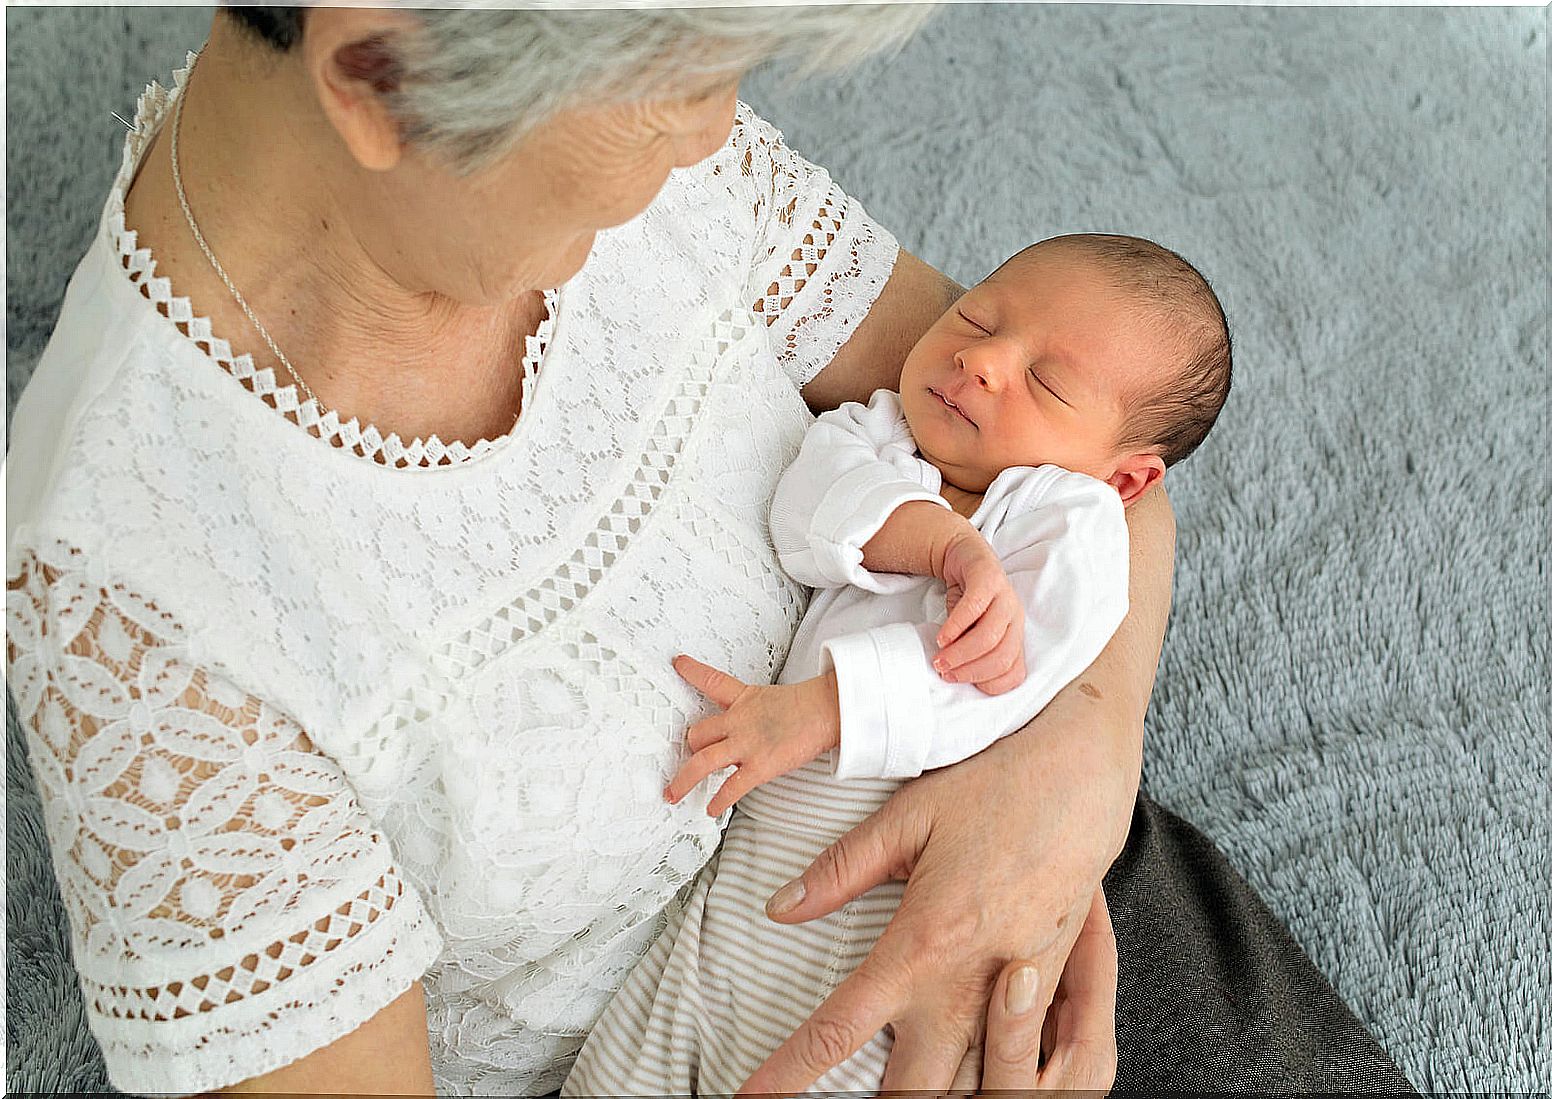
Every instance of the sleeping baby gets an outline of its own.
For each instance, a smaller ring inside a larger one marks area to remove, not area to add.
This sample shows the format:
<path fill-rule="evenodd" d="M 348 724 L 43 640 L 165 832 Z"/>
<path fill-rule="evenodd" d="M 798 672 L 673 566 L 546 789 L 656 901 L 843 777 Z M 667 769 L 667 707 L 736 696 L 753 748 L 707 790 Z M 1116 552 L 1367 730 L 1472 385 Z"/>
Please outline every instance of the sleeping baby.
<path fill-rule="evenodd" d="M 865 958 L 898 906 L 905 883 L 888 881 L 826 916 L 788 926 L 765 916 L 765 900 L 912 776 L 962 760 L 1025 724 L 1097 657 L 1127 612 L 1127 532 L 1123 513 L 1205 438 L 1230 390 L 1230 343 L 1223 312 L 1206 279 L 1175 253 L 1137 237 L 1078 235 L 1045 240 L 1015 255 L 947 310 L 910 351 L 896 392 L 883 390 L 819 416 L 776 490 L 769 522 L 773 543 L 791 577 L 816 589 L 776 685 L 750 685 L 681 654 L 675 670 L 722 709 L 688 729 L 689 756 L 664 793 L 673 802 L 710 776 L 733 767 L 707 808 L 715 816 L 736 802 L 722 845 L 591 1033 L 562 1091 L 563 1095 L 732 1094 Z M 811 1086 L 814 1092 L 877 1092 L 893 1040 L 887 1027 Z"/>

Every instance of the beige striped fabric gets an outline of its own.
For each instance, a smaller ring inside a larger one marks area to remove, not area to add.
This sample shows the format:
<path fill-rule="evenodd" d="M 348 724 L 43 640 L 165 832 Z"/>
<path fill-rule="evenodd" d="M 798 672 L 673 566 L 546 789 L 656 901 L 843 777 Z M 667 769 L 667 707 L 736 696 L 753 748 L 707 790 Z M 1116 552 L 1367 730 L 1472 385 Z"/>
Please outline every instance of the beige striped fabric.
<path fill-rule="evenodd" d="M 686 903 L 630 975 L 590 1035 L 562 1091 L 563 1096 L 730 1095 L 863 960 L 898 907 L 904 882 L 887 882 L 829 916 L 796 925 L 777 924 L 764 915 L 764 902 L 777 888 L 799 875 L 819 852 L 876 809 L 900 784 L 899 780 L 833 778 L 833 752 L 748 793 L 735 808 L 718 853 L 701 873 Z M 893 1039 L 883 1030 L 847 1060 L 814 1083 L 807 1094 L 877 1092 Z"/>

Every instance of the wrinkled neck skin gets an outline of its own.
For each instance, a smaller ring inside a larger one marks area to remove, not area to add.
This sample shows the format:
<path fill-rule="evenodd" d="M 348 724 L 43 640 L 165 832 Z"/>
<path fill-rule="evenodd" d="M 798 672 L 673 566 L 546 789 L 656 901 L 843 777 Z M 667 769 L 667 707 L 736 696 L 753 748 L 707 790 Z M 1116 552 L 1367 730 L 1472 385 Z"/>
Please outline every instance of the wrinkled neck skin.
<path fill-rule="evenodd" d="M 355 161 L 310 92 L 297 61 L 260 58 L 219 17 L 186 85 L 178 154 L 185 192 L 205 240 L 279 348 L 326 406 L 407 438 L 437 434 L 445 441 L 498 437 L 517 416 L 523 336 L 536 330 L 544 308 L 537 288 L 500 307 L 471 307 L 424 288 L 408 288 L 368 254 L 346 215 L 352 195 L 378 183 Z M 157 257 L 157 269 L 238 353 L 246 352 L 284 383 L 291 379 L 248 320 L 195 242 L 175 193 L 170 166 L 170 110 L 126 198 L 126 222 Z"/>

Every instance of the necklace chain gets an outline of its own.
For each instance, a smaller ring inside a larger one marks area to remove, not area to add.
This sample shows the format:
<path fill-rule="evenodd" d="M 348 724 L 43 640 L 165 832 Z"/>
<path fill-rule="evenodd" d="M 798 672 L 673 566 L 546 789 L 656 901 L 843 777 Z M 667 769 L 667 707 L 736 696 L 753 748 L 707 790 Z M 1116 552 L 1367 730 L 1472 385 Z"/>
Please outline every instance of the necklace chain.
<path fill-rule="evenodd" d="M 178 148 L 182 109 L 194 66 L 192 63 L 175 105 L 171 141 L 171 169 L 177 196 L 191 231 L 203 253 L 253 325 L 275 356 L 281 362 L 294 384 L 316 407 L 321 416 L 329 411 L 313 392 L 275 342 L 249 306 L 209 247 L 195 220 L 186 196 L 181 177 Z"/>
<path fill-rule="evenodd" d="M 261 323 L 213 253 L 198 226 L 193 215 L 182 183 L 178 150 L 182 108 L 194 67 L 192 63 L 175 102 L 172 124 L 171 145 L 171 169 L 177 197 L 193 236 L 204 254 L 235 300 L 274 355 L 281 363 L 294 384 L 308 400 L 314 404 L 320 416 L 326 415 L 329 410 L 310 388 Z M 548 313 L 549 299 L 545 294 L 545 308 Z"/>

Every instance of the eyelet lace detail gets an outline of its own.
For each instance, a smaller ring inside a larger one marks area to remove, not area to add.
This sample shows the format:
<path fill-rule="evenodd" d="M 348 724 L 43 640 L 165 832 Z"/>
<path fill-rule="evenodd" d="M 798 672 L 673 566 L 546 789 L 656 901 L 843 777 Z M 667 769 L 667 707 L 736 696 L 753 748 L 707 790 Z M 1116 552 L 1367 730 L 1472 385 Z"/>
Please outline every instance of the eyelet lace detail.
<path fill-rule="evenodd" d="M 776 359 L 800 387 L 829 362 L 870 309 L 890 275 L 898 244 L 822 171 L 784 143 L 781 133 L 740 103 L 729 147 L 739 154 L 733 161 L 717 163 L 712 171 L 745 195 L 749 184 L 739 187 L 727 178 L 733 170 L 754 185 L 756 222 L 765 228 L 754 258 L 751 309 L 770 326 Z"/>
<path fill-rule="evenodd" d="M 59 432 L 27 435 L 10 473 L 39 471 L 12 521 L 10 675 L 28 730 L 92 1023 L 116 1087 L 149 1093 L 224 1086 L 308 1054 L 367 1018 L 417 977 L 425 983 L 432 1067 L 441 1093 L 541 1094 L 559 1085 L 585 1034 L 720 838 L 706 789 L 670 807 L 660 791 L 683 757 L 683 730 L 710 706 L 671 671 L 672 654 L 688 650 L 753 681 L 775 675 L 807 598 L 779 566 L 766 527 L 772 490 L 813 419 L 796 387 L 834 355 L 889 273 L 892 241 L 816 167 L 780 148 L 775 132 L 743 109 L 731 143 L 706 166 L 677 173 L 643 217 L 600 234 L 588 266 L 564 289 L 565 324 L 545 369 L 566 387 L 564 403 L 541 387 L 522 441 L 451 477 L 388 477 L 325 453 L 279 417 L 228 415 L 247 398 L 212 370 L 168 374 L 165 352 L 184 338 L 168 327 L 113 361 L 63 362 L 93 303 L 76 298 L 39 370 L 54 380 L 84 368 L 95 383 L 61 402 Z M 120 206 L 104 210 L 125 267 L 211 355 L 235 361 L 123 231 Z M 268 447 L 308 474 L 282 487 L 253 455 Z M 154 86 L 131 144 L 145 142 L 167 99 Z M 274 377 L 244 380 L 273 398 Z M 92 261 L 115 263 L 105 238 Z"/>
<path fill-rule="evenodd" d="M 123 203 L 134 171 L 181 91 L 196 55 L 190 51 L 185 67 L 174 71 L 172 93 L 153 80 L 140 96 L 131 132 L 127 135 L 119 172 L 109 198 L 109 231 L 122 269 L 146 299 L 247 390 L 313 436 L 364 459 L 397 469 L 444 467 L 470 462 L 492 451 L 505 437 L 480 439 L 470 446 L 459 440 L 444 443 L 436 434 L 405 443 L 395 432 L 385 436 L 372 424 L 362 425 L 357 417 L 342 419 L 334 409 L 321 414 L 315 400 L 302 401 L 294 383 L 281 383 L 271 368 L 257 369 L 250 354 L 233 356 L 229 342 L 213 335 L 209 318 L 195 316 L 188 298 L 174 295 L 169 278 L 155 275 L 156 260 L 149 249 L 137 247 L 137 231 L 125 227 Z M 552 337 L 558 301 L 556 290 L 544 292 L 545 313 L 535 333 L 526 337 L 521 361 L 521 408 L 524 415 L 531 411 L 539 368 Z"/>
<path fill-rule="evenodd" d="M 238 1064 L 246 1075 L 256 1071 L 251 1042 L 268 1048 L 262 1059 L 273 1068 L 300 1055 L 283 1037 L 318 1029 L 333 1037 L 348 1032 L 414 981 L 440 950 L 439 937 L 389 855 L 386 840 L 356 806 L 343 774 L 291 720 L 194 663 L 179 624 L 132 588 L 89 567 L 80 551 L 57 541 L 25 555 L 7 587 L 9 676 L 43 798 L 55 869 L 73 932 L 74 957 L 94 1029 L 123 1087 L 164 1090 L 163 1063 L 175 1056 L 190 1087 L 225 1084 Z M 219 1026 L 178 1027 L 179 1020 L 219 1010 Z"/>

